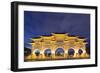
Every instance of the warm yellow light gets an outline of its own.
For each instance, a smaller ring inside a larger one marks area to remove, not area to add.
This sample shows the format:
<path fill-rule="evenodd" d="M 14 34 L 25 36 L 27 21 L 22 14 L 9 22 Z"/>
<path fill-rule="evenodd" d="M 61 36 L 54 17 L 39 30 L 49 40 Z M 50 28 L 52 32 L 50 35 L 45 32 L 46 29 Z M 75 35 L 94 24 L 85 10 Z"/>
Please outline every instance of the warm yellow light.
<path fill-rule="evenodd" d="M 49 58 L 45 57 L 44 52 L 46 49 L 46 48 L 50 48 L 51 50 L 52 55 L 51 55 L 50 59 L 55 59 L 62 58 L 66 59 L 71 57 L 69 57 L 68 52 L 68 50 L 71 48 L 73 48 L 75 52 L 73 57 L 70 58 L 74 58 L 88 58 L 89 56 L 86 52 L 86 46 L 84 46 L 88 43 L 83 41 L 85 41 L 85 38 L 81 39 L 76 36 L 68 36 L 68 34 L 67 33 L 63 34 L 58 34 L 52 33 L 52 36 L 40 36 L 40 38 L 34 38 L 31 40 L 35 42 L 30 43 L 32 46 L 32 57 L 28 56 L 28 60 L 30 58 L 35 59 L 38 57 L 36 56 L 35 55 L 35 51 L 37 51 L 37 50 L 41 52 L 42 52 L 41 55 L 41 57 L 37 59 L 41 59 L 39 60 L 43 59 L 47 59 Z M 64 51 L 64 56 L 60 57 L 57 57 L 55 54 L 57 48 L 63 48 L 65 52 Z M 78 52 L 79 49 L 82 49 L 83 52 L 82 55 L 79 55 Z M 41 50 L 38 50 L 39 49 Z"/>

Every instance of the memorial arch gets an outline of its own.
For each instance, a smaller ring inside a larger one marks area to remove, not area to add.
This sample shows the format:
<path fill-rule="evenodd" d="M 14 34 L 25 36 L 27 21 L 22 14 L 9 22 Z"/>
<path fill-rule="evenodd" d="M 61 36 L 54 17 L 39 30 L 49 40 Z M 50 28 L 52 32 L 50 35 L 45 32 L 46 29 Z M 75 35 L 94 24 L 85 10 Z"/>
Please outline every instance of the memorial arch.
<path fill-rule="evenodd" d="M 32 50 L 31 56 L 30 54 L 27 58 L 26 56 L 27 59 L 38 60 L 49 60 L 64 59 L 76 59 L 85 58 L 89 58 L 89 56 L 86 52 L 86 46 L 87 42 L 85 40 L 87 39 L 83 38 L 79 38 L 78 36 L 70 36 L 66 33 L 64 34 L 60 34 L 52 33 L 52 35 L 50 36 L 41 36 L 37 38 L 31 38 L 32 42 L 33 43 L 28 43 L 31 44 L 32 48 L 31 52 Z"/>

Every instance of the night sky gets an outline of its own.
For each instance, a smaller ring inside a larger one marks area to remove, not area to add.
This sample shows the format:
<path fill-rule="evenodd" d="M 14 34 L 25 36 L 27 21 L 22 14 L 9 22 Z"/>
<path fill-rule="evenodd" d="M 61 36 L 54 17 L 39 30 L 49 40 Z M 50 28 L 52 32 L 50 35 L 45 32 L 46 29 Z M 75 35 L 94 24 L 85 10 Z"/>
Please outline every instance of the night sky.
<path fill-rule="evenodd" d="M 40 12 L 28 11 L 24 11 L 24 47 L 28 48 L 32 48 L 30 47 L 32 46 L 27 43 L 31 42 L 30 38 L 38 37 L 42 35 L 50 35 L 52 33 L 70 33 L 68 34 L 78 36 L 82 37 L 87 38 L 88 45 L 86 46 L 90 46 L 90 15 L 88 14 L 71 13 L 60 13 L 56 12 L 58 13 L 50 12 Z"/>

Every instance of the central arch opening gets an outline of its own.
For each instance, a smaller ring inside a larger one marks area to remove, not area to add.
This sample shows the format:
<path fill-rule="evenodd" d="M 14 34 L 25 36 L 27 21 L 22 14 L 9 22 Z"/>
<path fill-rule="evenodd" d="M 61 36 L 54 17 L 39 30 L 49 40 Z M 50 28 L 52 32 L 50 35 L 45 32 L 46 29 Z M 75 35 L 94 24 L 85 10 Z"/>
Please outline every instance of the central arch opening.
<path fill-rule="evenodd" d="M 57 48 L 55 52 L 55 55 L 58 56 L 64 56 L 64 49 L 62 48 Z"/>

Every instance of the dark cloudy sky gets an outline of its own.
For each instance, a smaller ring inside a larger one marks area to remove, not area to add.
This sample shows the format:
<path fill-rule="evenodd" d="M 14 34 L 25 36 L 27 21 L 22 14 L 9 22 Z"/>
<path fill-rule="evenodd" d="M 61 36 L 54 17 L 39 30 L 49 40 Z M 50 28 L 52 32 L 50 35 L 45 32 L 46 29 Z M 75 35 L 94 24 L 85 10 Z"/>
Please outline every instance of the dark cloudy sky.
<path fill-rule="evenodd" d="M 31 47 L 32 46 L 27 43 L 31 42 L 30 38 L 38 37 L 42 35 L 50 35 L 52 32 L 57 33 L 69 33 L 70 35 L 74 35 L 87 38 L 88 46 L 90 46 L 90 15 L 88 14 L 71 13 L 62 13 L 46 12 L 38 12 L 28 11 L 24 11 L 24 47 L 31 48 Z"/>

